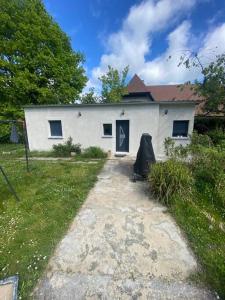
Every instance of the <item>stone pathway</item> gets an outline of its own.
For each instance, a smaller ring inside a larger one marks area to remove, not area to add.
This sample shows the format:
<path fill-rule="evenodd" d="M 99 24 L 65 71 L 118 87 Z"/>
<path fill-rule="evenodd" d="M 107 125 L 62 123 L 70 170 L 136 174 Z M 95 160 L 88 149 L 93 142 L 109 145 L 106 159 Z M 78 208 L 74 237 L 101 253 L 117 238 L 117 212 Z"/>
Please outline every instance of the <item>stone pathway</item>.
<path fill-rule="evenodd" d="M 214 299 L 213 295 L 208 291 L 192 285 L 187 282 L 187 277 L 198 268 L 195 259 L 182 236 L 181 232 L 171 217 L 163 206 L 149 198 L 146 182 L 133 182 L 129 180 L 132 173 L 132 163 L 124 160 L 109 160 L 100 175 L 97 183 L 90 193 L 85 203 L 72 224 L 67 234 L 59 244 L 48 266 L 46 273 L 39 283 L 35 290 L 35 299 L 123 299 Z"/>

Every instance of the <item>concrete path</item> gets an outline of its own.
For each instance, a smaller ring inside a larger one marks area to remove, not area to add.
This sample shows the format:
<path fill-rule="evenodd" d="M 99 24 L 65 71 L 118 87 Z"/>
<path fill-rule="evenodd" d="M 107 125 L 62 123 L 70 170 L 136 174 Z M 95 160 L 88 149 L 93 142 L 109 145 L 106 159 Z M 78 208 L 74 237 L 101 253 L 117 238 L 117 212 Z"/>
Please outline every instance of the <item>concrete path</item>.
<path fill-rule="evenodd" d="M 196 270 L 197 264 L 179 229 L 164 207 L 149 198 L 146 183 L 142 182 L 133 183 L 129 178 L 132 173 L 132 163 L 124 160 L 113 160 L 107 162 L 103 170 L 99 176 L 99 180 L 90 193 L 85 203 L 71 226 L 67 234 L 58 246 L 45 274 L 35 291 L 35 298 L 40 299 L 128 299 L 213 299 L 212 295 L 207 291 L 196 287 L 186 282 L 187 277 Z"/>

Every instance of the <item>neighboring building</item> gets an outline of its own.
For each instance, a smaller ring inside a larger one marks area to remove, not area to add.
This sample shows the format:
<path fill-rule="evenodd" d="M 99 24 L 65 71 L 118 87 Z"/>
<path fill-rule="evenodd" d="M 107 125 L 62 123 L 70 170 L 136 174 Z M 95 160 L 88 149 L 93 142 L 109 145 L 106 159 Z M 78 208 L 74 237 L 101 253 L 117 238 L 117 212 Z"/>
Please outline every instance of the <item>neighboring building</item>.
<path fill-rule="evenodd" d="M 80 143 L 84 149 L 90 146 L 98 146 L 108 152 L 109 151 L 113 154 L 119 153 L 127 154 L 134 157 L 138 151 L 141 135 L 148 132 L 152 137 L 154 151 L 157 159 L 162 159 L 165 157 L 164 150 L 164 142 L 165 138 L 170 137 L 174 139 L 177 144 L 187 144 L 189 141 L 188 135 L 193 131 L 195 108 L 196 100 L 191 98 L 188 91 L 180 92 L 173 86 L 168 86 L 165 93 L 161 92 L 159 86 L 146 86 L 136 74 L 128 86 L 129 94 L 123 97 L 122 103 L 110 104 L 94 104 L 84 105 L 80 104 L 64 105 L 51 105 L 29 106 L 25 107 L 25 114 L 30 150 L 50 150 L 54 144 L 64 142 L 71 136 L 73 139 L 74 143 Z"/>
<path fill-rule="evenodd" d="M 177 102 L 186 101 L 194 101 L 196 104 L 196 109 L 195 114 L 196 116 L 204 114 L 203 113 L 202 108 L 203 102 L 203 98 L 197 95 L 194 90 L 193 88 L 194 86 L 190 84 L 165 85 L 145 85 L 143 81 L 135 74 L 133 78 L 131 80 L 127 87 L 129 94 L 130 95 L 138 93 L 150 93 L 151 96 L 153 100 L 157 102 L 166 101 L 173 101 Z"/>

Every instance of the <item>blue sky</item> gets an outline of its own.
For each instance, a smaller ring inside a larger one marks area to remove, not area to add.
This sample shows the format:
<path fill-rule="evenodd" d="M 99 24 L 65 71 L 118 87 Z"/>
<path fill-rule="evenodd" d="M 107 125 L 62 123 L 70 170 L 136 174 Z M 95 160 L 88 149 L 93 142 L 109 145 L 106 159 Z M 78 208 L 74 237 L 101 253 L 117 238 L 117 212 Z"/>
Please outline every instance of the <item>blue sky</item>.
<path fill-rule="evenodd" d="M 129 77 L 136 73 L 149 84 L 163 84 L 178 83 L 193 80 L 199 76 L 199 70 L 187 70 L 182 67 L 178 68 L 177 63 L 184 50 L 197 51 L 205 65 L 214 58 L 216 54 L 225 52 L 225 1 L 221 0 L 147 0 L 143 1 L 120 0 L 44 0 L 44 4 L 49 12 L 71 39 L 73 49 L 84 53 L 86 59 L 85 66 L 89 80 L 88 87 L 93 86 L 98 87 L 98 77 L 105 72 L 108 64 L 122 70 L 126 65 L 130 65 Z M 168 55 L 172 55 L 172 59 L 168 61 Z"/>

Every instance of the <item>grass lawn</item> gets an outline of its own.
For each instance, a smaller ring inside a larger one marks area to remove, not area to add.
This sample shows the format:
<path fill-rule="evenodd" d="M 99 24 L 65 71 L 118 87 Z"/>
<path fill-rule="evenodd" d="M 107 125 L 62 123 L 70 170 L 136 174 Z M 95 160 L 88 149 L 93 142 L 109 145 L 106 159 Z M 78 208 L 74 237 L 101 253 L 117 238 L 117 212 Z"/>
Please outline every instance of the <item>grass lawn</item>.
<path fill-rule="evenodd" d="M 16 158 L 18 159 L 25 158 L 25 149 L 23 144 L 17 144 L 19 145 L 11 144 L 0 144 L 0 157 L 1 157 L 5 160 Z M 65 157 L 59 156 L 52 150 L 49 151 L 30 151 L 27 155 L 31 158 L 41 157 L 44 158 L 57 158 L 61 159 Z M 74 161 L 80 160 L 85 161 L 90 160 L 83 153 L 81 154 L 76 154 L 75 156 L 71 157 L 72 156 L 67 157 Z"/>
<path fill-rule="evenodd" d="M 0 175 L 0 279 L 19 273 L 19 292 L 22 299 L 28 299 L 30 293 L 46 267 L 49 258 L 53 252 L 58 242 L 63 236 L 67 230 L 71 222 L 84 201 L 89 191 L 96 181 L 97 175 L 104 164 L 104 160 L 97 161 L 93 164 L 76 164 L 69 162 L 60 162 L 32 161 L 30 164 L 31 172 L 27 174 L 24 161 L 14 160 L 11 158 L 23 155 L 23 145 L 16 148 L 12 145 L 2 147 L 0 153 L 0 164 L 4 169 L 22 201 L 16 202 L 6 186 L 4 179 Z M 2 152 L 15 151 L 13 155 L 2 154 Z"/>
<path fill-rule="evenodd" d="M 198 260 L 202 268 L 202 269 L 193 279 L 197 280 L 197 281 L 206 283 L 210 288 L 218 293 L 221 299 L 225 299 L 225 233 L 218 226 L 220 222 L 224 222 L 224 207 L 219 213 L 217 207 L 212 204 L 209 205 L 201 194 L 196 194 L 193 202 L 183 201 L 183 199 L 179 198 L 172 204 L 171 211 L 177 222 L 185 233 L 189 241 L 190 245 Z M 207 212 L 217 222 L 213 223 L 203 214 L 203 210 Z"/>

